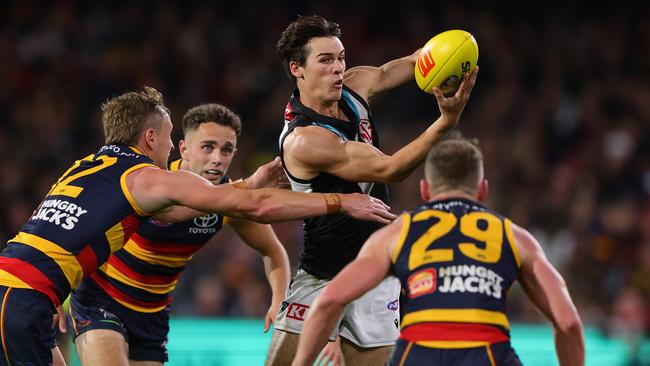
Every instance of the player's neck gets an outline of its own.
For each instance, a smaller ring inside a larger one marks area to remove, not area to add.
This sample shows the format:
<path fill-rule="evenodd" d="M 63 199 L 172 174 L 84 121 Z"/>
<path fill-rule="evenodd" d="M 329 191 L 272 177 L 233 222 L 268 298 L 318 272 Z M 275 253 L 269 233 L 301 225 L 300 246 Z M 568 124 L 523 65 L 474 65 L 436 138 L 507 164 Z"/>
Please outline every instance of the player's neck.
<path fill-rule="evenodd" d="M 326 116 L 335 118 L 339 118 L 339 111 L 338 101 L 323 101 L 305 94 L 306 95 L 301 95 L 300 100 L 303 105 L 313 110 L 317 113 Z"/>
<path fill-rule="evenodd" d="M 431 195 L 429 199 L 429 202 L 433 201 L 437 201 L 450 199 L 455 198 L 460 198 L 478 202 L 479 201 L 477 195 L 460 189 L 453 190 L 448 190 L 436 192 L 431 192 Z"/>

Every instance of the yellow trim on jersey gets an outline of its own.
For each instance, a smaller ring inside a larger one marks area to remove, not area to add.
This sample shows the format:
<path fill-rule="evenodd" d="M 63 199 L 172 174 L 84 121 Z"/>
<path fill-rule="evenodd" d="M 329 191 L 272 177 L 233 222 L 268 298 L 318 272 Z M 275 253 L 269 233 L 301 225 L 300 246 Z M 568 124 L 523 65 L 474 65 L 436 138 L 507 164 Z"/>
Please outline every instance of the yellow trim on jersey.
<path fill-rule="evenodd" d="M 168 305 L 161 306 L 153 308 L 143 307 L 132 304 L 121 300 L 116 298 L 112 299 L 116 301 L 122 305 L 132 310 L 143 313 L 153 313 L 161 311 L 165 309 Z"/>
<path fill-rule="evenodd" d="M 138 154 L 142 155 L 146 155 L 144 153 L 137 148 L 133 146 L 129 146 L 130 149 Z"/>
<path fill-rule="evenodd" d="M 159 168 L 155 165 L 150 163 L 142 163 L 134 166 L 126 170 L 122 175 L 120 179 L 120 184 L 124 195 L 139 216 L 148 216 L 149 214 L 142 210 L 134 199 L 127 187 L 126 180 L 126 176 L 132 171 L 146 167 L 152 167 Z M 137 150 L 136 148 L 131 148 Z"/>
<path fill-rule="evenodd" d="M 415 323 L 426 322 L 451 322 L 474 323 L 480 323 L 497 325 L 509 329 L 509 322 L 506 315 L 501 312 L 479 309 L 432 309 L 417 311 L 405 314 L 401 323 L 401 327 L 404 328 Z"/>
<path fill-rule="evenodd" d="M 186 264 L 191 259 L 193 255 L 181 256 L 166 254 L 159 254 L 142 248 L 136 244 L 133 240 L 129 240 L 124 246 L 124 250 L 137 258 L 150 264 L 166 266 L 167 267 L 180 267 Z"/>
<path fill-rule="evenodd" d="M 32 289 L 32 287 L 20 279 L 16 277 L 10 273 L 0 269 L 0 285 L 8 287 L 20 288 L 27 289 Z"/>
<path fill-rule="evenodd" d="M 489 346 L 489 342 L 475 341 L 417 341 L 416 345 L 429 348 L 454 349 L 469 348 L 473 348 Z"/>
<path fill-rule="evenodd" d="M 172 171 L 176 171 L 180 170 L 180 166 L 182 161 L 182 159 L 178 159 L 173 161 L 169 164 L 169 170 Z"/>
<path fill-rule="evenodd" d="M 407 213 L 403 215 L 403 220 L 402 227 L 400 233 L 399 239 L 394 248 L 391 257 L 392 263 L 396 263 L 398 257 L 408 234 L 410 228 L 411 218 L 411 214 Z"/>
<path fill-rule="evenodd" d="M 171 292 L 176 286 L 178 280 L 175 280 L 169 284 L 145 284 L 141 282 L 135 280 L 127 276 L 121 272 L 116 268 L 109 263 L 105 263 L 101 269 L 106 275 L 112 278 L 129 286 L 141 289 L 154 294 L 167 294 Z"/>
<path fill-rule="evenodd" d="M 512 229 L 512 222 L 508 219 L 504 219 L 506 236 L 509 242 L 510 246 L 515 258 L 516 264 L 518 268 L 521 266 L 521 262 L 519 252 L 518 246 L 514 238 L 514 235 Z"/>
<path fill-rule="evenodd" d="M 83 276 L 83 270 L 81 266 L 74 255 L 57 244 L 35 235 L 23 232 L 19 232 L 11 241 L 15 241 L 29 246 L 43 253 L 53 259 L 59 266 L 66 277 L 71 287 L 74 288 L 79 284 Z"/>
<path fill-rule="evenodd" d="M 110 247 L 110 253 L 113 253 L 122 248 L 124 241 L 124 231 L 121 222 L 119 222 L 104 233 L 105 235 Z"/>

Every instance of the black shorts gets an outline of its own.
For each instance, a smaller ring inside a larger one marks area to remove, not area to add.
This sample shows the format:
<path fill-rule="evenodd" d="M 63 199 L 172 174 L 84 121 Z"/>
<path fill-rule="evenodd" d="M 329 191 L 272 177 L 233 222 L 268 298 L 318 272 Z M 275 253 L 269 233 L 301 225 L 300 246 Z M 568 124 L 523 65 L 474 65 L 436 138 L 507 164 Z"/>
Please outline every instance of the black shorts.
<path fill-rule="evenodd" d="M 73 291 L 70 300 L 68 323 L 68 328 L 73 330 L 74 338 L 87 331 L 97 329 L 105 329 L 117 331 L 122 334 L 129 346 L 129 359 L 140 361 L 150 361 L 165 362 L 169 360 L 166 347 L 169 328 L 169 309 L 153 313 L 146 313 L 133 310 L 118 303 L 90 280 L 85 280 L 78 288 Z"/>
<path fill-rule="evenodd" d="M 0 286 L 0 338 L 1 342 L 0 359 L 0 365 L 52 365 L 52 349 L 56 346 L 55 333 L 52 327 L 53 317 L 55 310 L 51 300 L 46 295 L 34 290 Z"/>
<path fill-rule="evenodd" d="M 435 365 L 456 366 L 521 366 L 521 362 L 509 342 L 504 342 L 473 348 L 447 349 L 425 347 L 399 338 L 393 354 L 388 364 L 390 366 L 431 366 Z"/>

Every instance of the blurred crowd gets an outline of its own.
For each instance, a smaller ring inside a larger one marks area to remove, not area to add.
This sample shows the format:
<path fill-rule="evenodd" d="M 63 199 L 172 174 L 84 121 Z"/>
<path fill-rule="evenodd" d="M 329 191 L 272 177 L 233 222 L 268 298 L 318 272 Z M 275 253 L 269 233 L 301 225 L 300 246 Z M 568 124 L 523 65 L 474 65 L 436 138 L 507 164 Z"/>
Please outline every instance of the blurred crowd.
<path fill-rule="evenodd" d="M 224 103 L 242 116 L 243 130 L 230 174 L 233 178 L 245 177 L 278 153 L 277 139 L 282 127 L 283 110 L 292 88 L 274 51 L 282 29 L 299 15 L 318 14 L 340 23 L 349 66 L 376 65 L 411 53 L 438 32 L 458 27 L 474 34 L 480 47 L 478 82 L 459 127 L 465 136 L 478 138 L 485 154 L 486 174 L 490 182 L 489 205 L 530 230 L 539 238 L 551 260 L 564 276 L 584 322 L 631 340 L 640 339 L 650 328 L 650 32 L 650 5 L 643 1 L 584 6 L 579 1 L 564 1 L 561 8 L 524 2 L 434 2 L 418 0 L 385 8 L 374 1 L 290 1 L 283 3 L 256 1 L 22 1 L 0 2 L 0 195 L 4 208 L 0 213 L 0 237 L 3 242 L 15 235 L 52 183 L 67 169 L 71 161 L 97 151 L 103 140 L 98 106 L 108 98 L 149 84 L 162 92 L 172 112 L 175 142 L 181 137 L 180 118 L 189 107 L 204 102 Z M 174 296 L 173 313 L 181 315 L 262 317 L 270 299 L 260 257 L 242 244 L 232 230 L 226 229 L 196 255 Z M 413 82 L 371 100 L 383 150 L 390 154 L 424 130 L 439 114 L 434 98 L 420 91 Z M 419 172 L 391 189 L 393 211 L 398 212 L 417 205 Z M 300 222 L 273 225 L 291 257 L 294 271 L 301 248 L 302 227 Z M 541 319 L 518 289 L 514 289 L 510 309 L 514 321 L 537 321 Z"/>

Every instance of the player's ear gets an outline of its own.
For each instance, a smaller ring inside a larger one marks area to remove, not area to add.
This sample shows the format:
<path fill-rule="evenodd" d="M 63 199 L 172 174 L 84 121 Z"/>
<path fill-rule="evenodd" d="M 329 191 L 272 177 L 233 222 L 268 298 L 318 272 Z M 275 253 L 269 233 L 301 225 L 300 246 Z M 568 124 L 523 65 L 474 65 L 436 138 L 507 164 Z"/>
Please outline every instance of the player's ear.
<path fill-rule="evenodd" d="M 187 153 L 188 155 L 187 148 L 187 143 L 184 141 L 186 140 L 181 139 L 179 142 L 179 150 L 182 160 L 188 160 Z"/>
<path fill-rule="evenodd" d="M 144 135 L 145 143 L 148 149 L 153 150 L 153 146 L 155 145 L 156 139 L 156 132 L 153 128 L 149 128 L 145 130 Z"/>
<path fill-rule="evenodd" d="M 297 78 L 303 78 L 303 68 L 301 64 L 300 64 L 296 61 L 290 61 L 289 64 L 289 68 L 292 75 Z"/>
<path fill-rule="evenodd" d="M 488 191 L 488 180 L 486 179 L 482 179 L 478 186 L 477 198 L 479 202 L 483 202 L 487 199 Z"/>
<path fill-rule="evenodd" d="M 424 202 L 429 202 L 431 196 L 429 188 L 429 184 L 426 179 L 422 178 L 420 181 L 420 193 L 421 197 Z"/>

